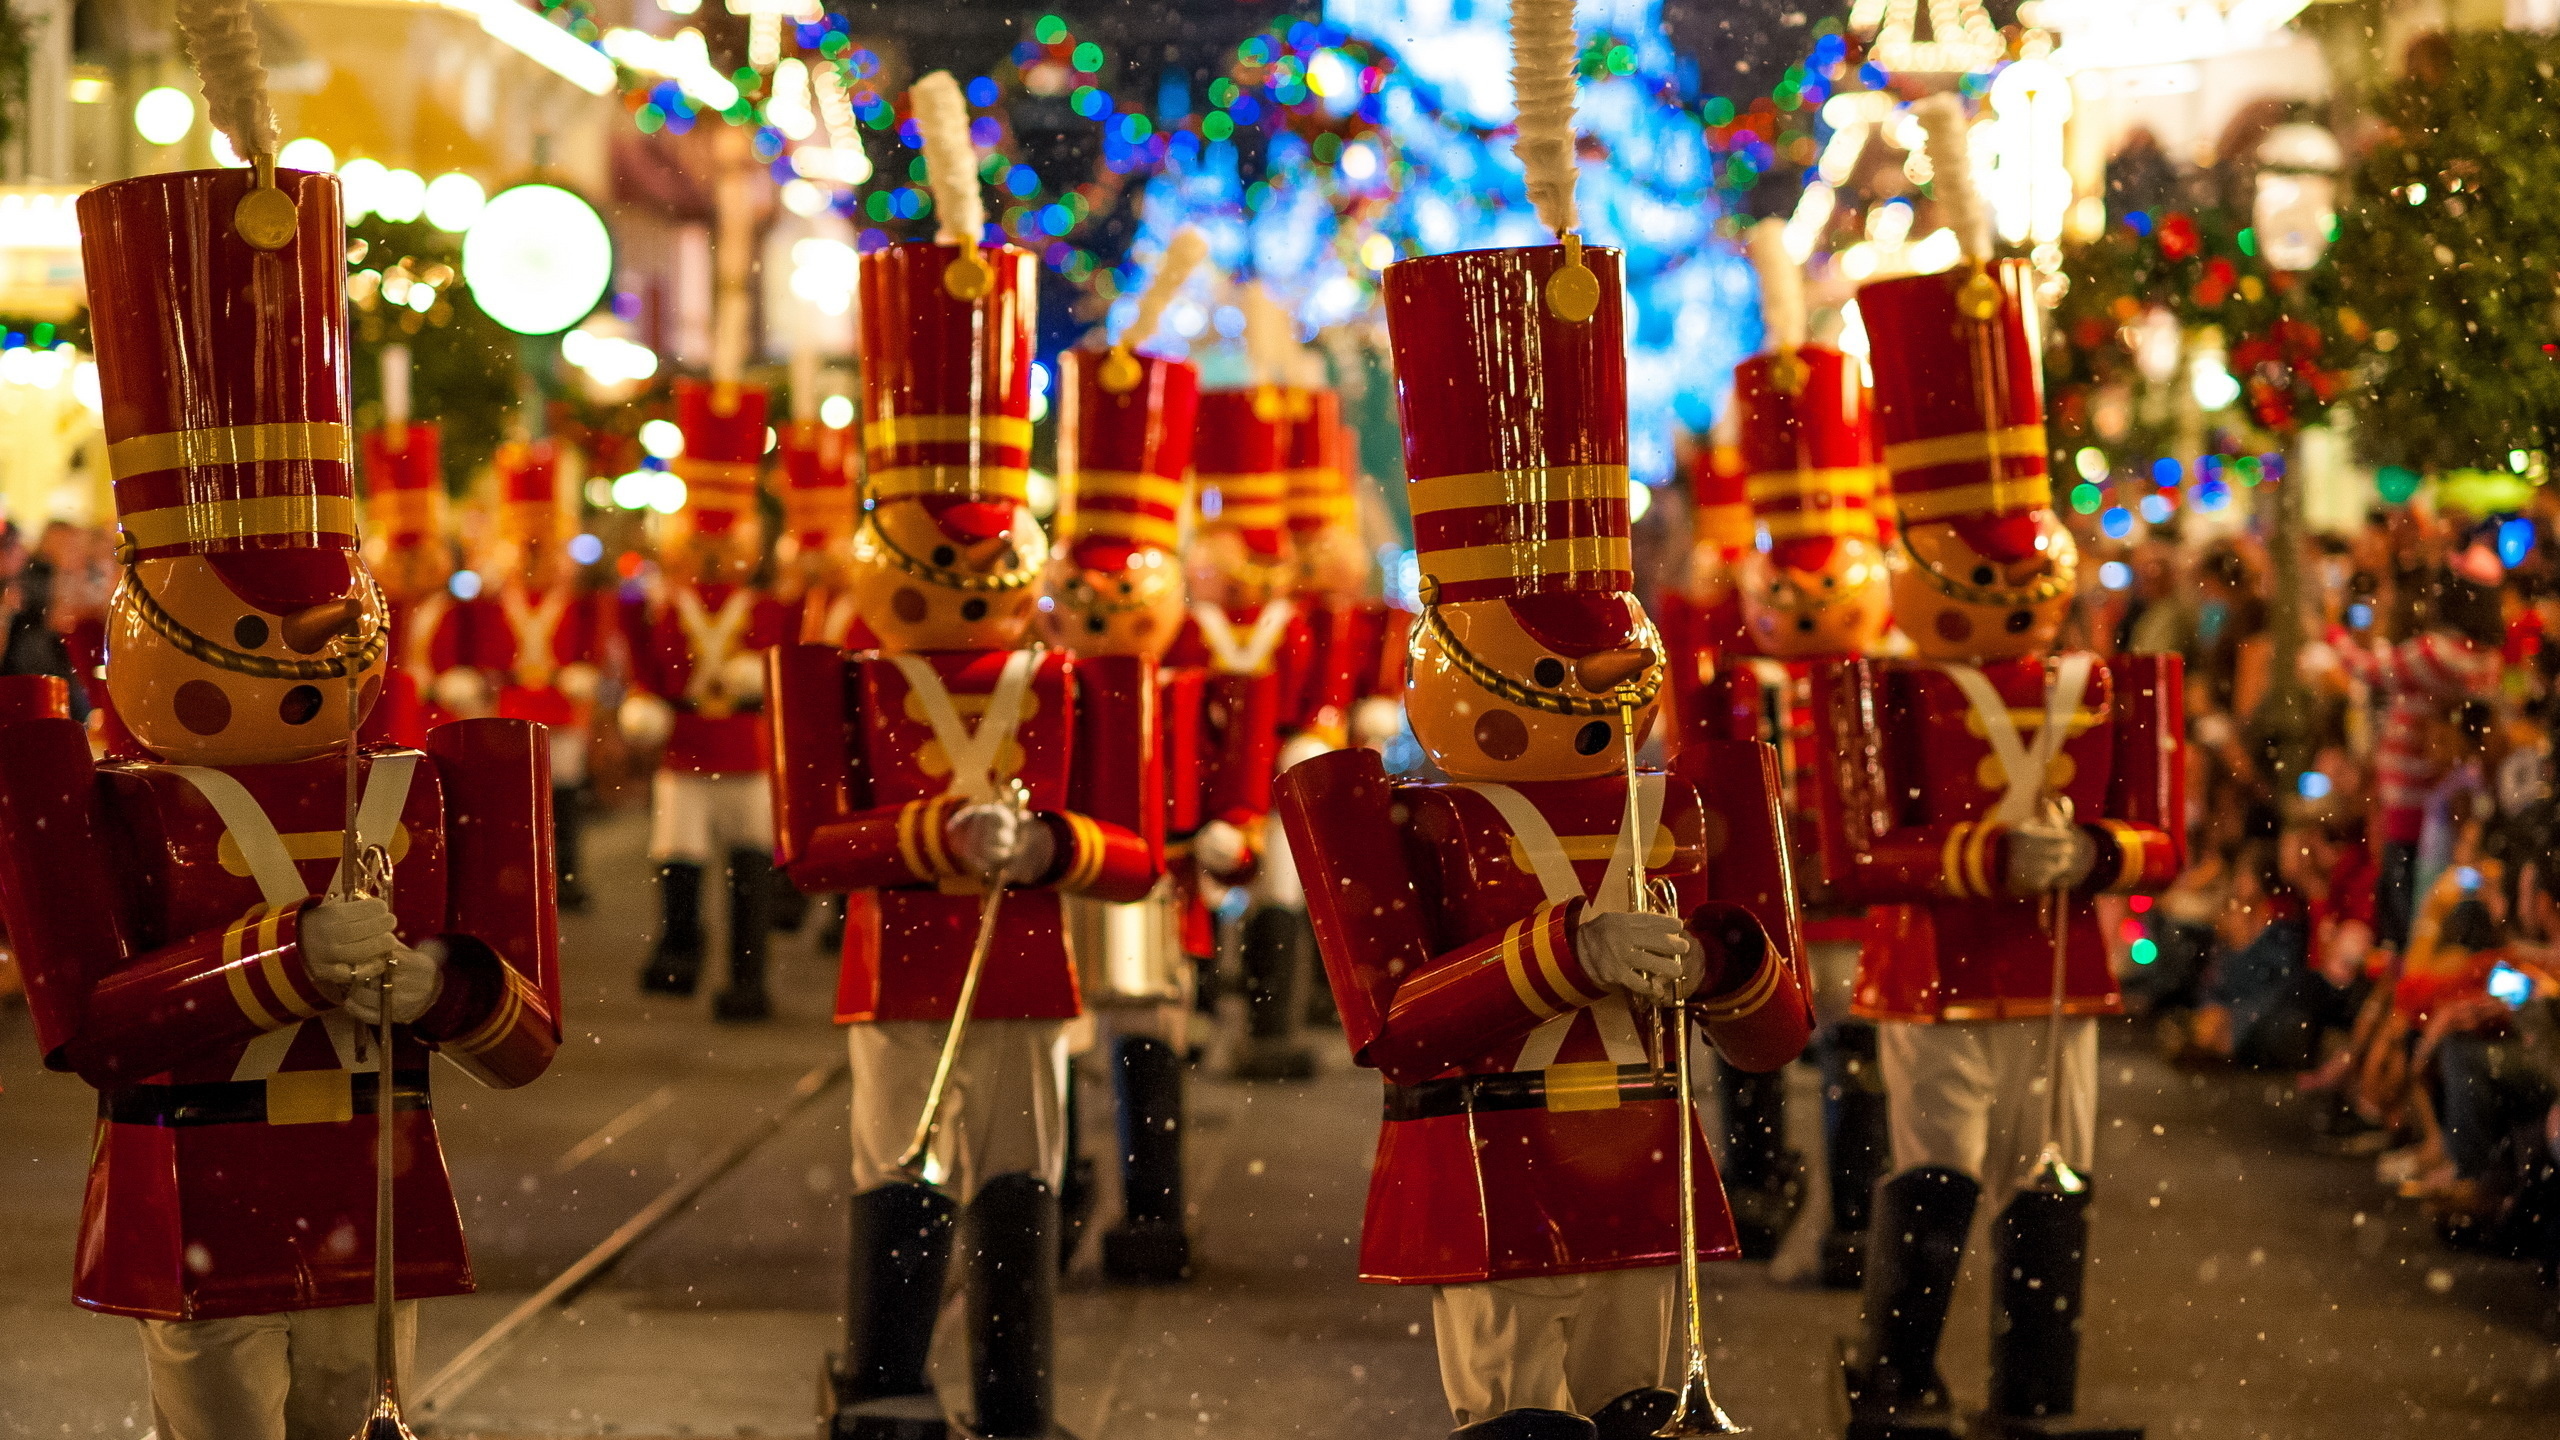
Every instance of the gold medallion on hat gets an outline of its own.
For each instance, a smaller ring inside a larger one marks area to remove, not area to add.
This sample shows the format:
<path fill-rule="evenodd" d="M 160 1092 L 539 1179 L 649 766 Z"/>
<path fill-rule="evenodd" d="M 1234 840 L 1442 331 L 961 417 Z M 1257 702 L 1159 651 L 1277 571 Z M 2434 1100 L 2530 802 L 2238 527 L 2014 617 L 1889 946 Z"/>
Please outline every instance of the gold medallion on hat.
<path fill-rule="evenodd" d="M 951 297 L 964 303 L 973 303 L 985 297 L 993 289 L 995 278 L 993 267 L 972 248 L 965 250 L 945 267 L 942 278 L 945 290 Z"/>
<path fill-rule="evenodd" d="M 1984 265 L 1977 264 L 1958 291 L 1957 302 L 1960 313 L 1977 322 L 1989 322 L 1999 313 L 2002 303 L 2001 287 Z"/>
<path fill-rule="evenodd" d="M 298 212 L 294 201 L 281 190 L 268 185 L 254 187 L 245 193 L 236 205 L 232 219 L 233 228 L 242 240 L 262 251 L 280 250 L 292 241 L 298 229 Z"/>
<path fill-rule="evenodd" d="M 1123 394 L 1135 389 L 1142 379 L 1142 368 L 1126 347 L 1114 347 L 1100 365 L 1097 378 L 1104 391 L 1115 394 Z"/>

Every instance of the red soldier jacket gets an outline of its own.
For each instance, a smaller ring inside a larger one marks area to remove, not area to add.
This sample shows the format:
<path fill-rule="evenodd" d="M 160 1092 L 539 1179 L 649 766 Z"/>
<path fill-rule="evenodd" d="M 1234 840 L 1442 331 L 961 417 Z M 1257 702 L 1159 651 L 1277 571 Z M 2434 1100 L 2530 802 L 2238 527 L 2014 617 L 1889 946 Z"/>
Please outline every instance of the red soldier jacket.
<path fill-rule="evenodd" d="M 1033 886 L 1009 888 L 972 1016 L 982 1019 L 1065 1019 L 1080 1012 L 1075 973 L 1062 926 L 1061 893 L 1119 902 L 1144 899 L 1161 874 L 1162 792 L 1155 770 L 1149 665 L 1135 656 L 1081 660 L 1042 648 L 847 656 L 820 646 L 777 647 L 769 663 L 778 861 L 802 889 L 850 892 L 836 1013 L 839 1023 L 951 1018 L 978 927 L 983 888 L 945 848 L 946 825 L 957 810 L 1018 779 L 1055 844 L 1052 869 Z"/>
<path fill-rule="evenodd" d="M 598 598 L 574 584 L 551 585 L 537 594 L 511 583 L 480 603 L 472 634 L 472 662 L 497 678 L 497 712 L 500 717 L 530 720 L 563 731 L 580 726 L 579 706 L 558 685 L 561 670 L 573 665 L 596 666 L 603 658 Z"/>
<path fill-rule="evenodd" d="M 1198 712 L 1202 781 L 1205 791 L 1202 821 L 1223 820 L 1245 832 L 1250 841 L 1272 808 L 1272 783 L 1278 771 L 1281 740 L 1296 732 L 1314 668 L 1315 642 L 1307 617 L 1295 601 L 1277 598 L 1250 612 L 1197 604 L 1167 653 L 1166 667 L 1196 669 L 1204 673 L 1203 704 Z M 1215 877 L 1227 883 L 1244 883 L 1256 867 L 1251 856 L 1236 871 Z"/>
<path fill-rule="evenodd" d="M 1378 600 L 1343 601 L 1318 594 L 1301 597 L 1311 641 L 1305 691 L 1292 708 L 1299 718 L 1296 728 L 1319 730 L 1336 745 L 1347 743 L 1349 718 L 1354 705 L 1367 698 L 1400 696 L 1404 678 L 1407 633 L 1413 618 L 1411 613 Z"/>
<path fill-rule="evenodd" d="M 627 615 L 635 687 L 667 702 L 675 712 L 662 764 L 670 771 L 711 775 L 754 773 L 767 769 L 767 726 L 756 705 L 732 698 L 726 673 L 733 662 L 787 641 L 793 617 L 768 594 L 752 587 L 721 583 L 698 585 L 670 584 L 664 594 L 631 608 Z"/>
<path fill-rule="evenodd" d="M 416 600 L 390 604 L 386 628 L 392 661 L 381 705 L 386 712 L 368 732 L 384 734 L 391 742 L 413 748 L 422 745 L 427 731 L 454 718 L 434 701 L 435 678 L 470 659 L 471 602 L 461 602 L 440 588 Z"/>
<path fill-rule="evenodd" d="M 1710 739 L 1762 741 L 1774 747 L 1787 806 L 1793 868 L 1804 910 L 1806 938 L 1816 942 L 1862 942 L 1868 935 L 1868 907 L 1833 898 L 1821 864 L 1815 778 L 1824 758 L 1815 742 L 1810 703 L 1810 675 L 1814 660 L 1784 660 L 1727 652 L 1713 680 L 1697 692 L 1688 728 L 1671 736 L 1675 746 Z"/>
<path fill-rule="evenodd" d="M 1667 589 L 1648 606 L 1665 646 L 1667 665 L 1661 722 L 1672 741 L 1697 732 L 1701 716 L 1711 713 L 1714 704 L 1704 692 L 1717 676 L 1723 656 L 1746 653 L 1750 647 L 1738 594 L 1730 594 L 1714 608 L 1702 609 L 1677 589 Z"/>
<path fill-rule="evenodd" d="M 2050 1009 L 2056 942 L 2044 899 L 2006 893 L 2007 833 L 2049 797 L 2066 801 L 2097 855 L 2087 879 L 2064 901 L 2065 1012 L 2111 1014 L 2122 1008 L 2090 897 L 2095 893 L 2161 889 L 2182 871 L 2185 853 L 2182 671 L 2177 657 L 2136 656 L 2107 659 L 2076 653 L 1963 667 L 1899 660 L 1823 661 L 1812 670 L 1812 705 L 1826 763 L 1815 773 L 1825 873 L 1837 898 L 1895 907 L 1879 917 L 1862 963 L 1852 1008 L 1867 1018 L 1966 1021 L 2042 1016 Z"/>
<path fill-rule="evenodd" d="M 342 757 L 221 769 L 120 761 L 93 767 L 82 731 L 66 720 L 0 724 L 0 910 L 25 966 L 36 1034 L 48 1067 L 75 1071 L 100 1090 L 100 1112 L 75 1267 L 75 1301 L 91 1309 L 152 1319 L 196 1320 L 363 1303 L 372 1296 L 375 1125 L 382 1110 L 381 1058 L 368 1032 L 315 988 L 300 953 L 299 920 L 339 865 L 346 785 Z M 397 1292 L 404 1298 L 468 1292 L 474 1285 L 431 1111 L 428 1058 L 439 1052 L 488 1086 L 521 1086 L 545 1070 L 560 1039 L 547 749 L 539 726 L 487 718 L 439 727 L 423 752 L 375 746 L 365 750 L 358 836 L 390 853 L 398 934 L 413 948 L 441 948 L 444 985 L 429 1011 L 396 1032 L 390 1091 L 406 1168 L 397 1179 Z"/>
<path fill-rule="evenodd" d="M 1773 772 L 1763 746 L 1695 750 L 1680 776 L 1647 775 L 1644 823 L 1628 827 L 1624 778 L 1503 786 L 1390 782 L 1375 752 L 1351 748 L 1303 762 L 1280 780 L 1280 808 L 1308 896 L 1309 912 L 1355 1059 L 1384 1073 L 1387 1101 L 1362 1235 L 1361 1278 L 1382 1283 L 1447 1284 L 1669 1264 L 1679 1258 L 1676 1148 L 1683 1116 L 1647 1023 L 1585 972 L 1575 944 L 1587 908 L 1624 908 L 1629 828 L 1648 836 L 1645 873 L 1668 881 L 1693 929 L 1716 934 L 1738 921 L 1756 953 L 1747 978 L 1697 1000 L 1710 1040 L 1738 1066 L 1769 1071 L 1800 1054 L 1811 1029 Z M 1737 1253 L 1730 1217 L 1710 1162 L 1698 1172 L 1699 1254 L 1716 1259 Z"/>

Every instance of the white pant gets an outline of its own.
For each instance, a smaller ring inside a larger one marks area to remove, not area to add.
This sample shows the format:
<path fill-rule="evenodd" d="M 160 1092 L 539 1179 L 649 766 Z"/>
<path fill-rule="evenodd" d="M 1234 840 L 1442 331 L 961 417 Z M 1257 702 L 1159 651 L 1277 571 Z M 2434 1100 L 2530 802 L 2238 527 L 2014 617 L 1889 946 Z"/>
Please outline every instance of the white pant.
<path fill-rule="evenodd" d="M 1457 1424 L 1463 1427 L 1521 1407 L 1589 1414 L 1630 1391 L 1663 1383 L 1676 1293 L 1675 1266 L 1652 1267 L 1438 1287 L 1434 1297 L 1435 1336 L 1444 1389 Z"/>
<path fill-rule="evenodd" d="M 581 723 L 566 727 L 550 727 L 548 738 L 548 749 L 551 766 L 551 781 L 555 788 L 568 788 L 582 784 L 588 779 L 591 738 Z"/>
<path fill-rule="evenodd" d="M 1880 1062 L 1890 1102 L 1890 1133 L 1895 1173 L 1923 1166 L 1945 1167 L 1977 1179 L 1995 1213 L 2030 1175 L 2046 1141 L 2046 1018 L 1975 1022 L 1879 1022 Z M 2096 1109 L 2097 1023 L 2092 1017 L 2067 1018 L 2061 1026 L 2062 1090 L 2060 1149 L 2067 1162 L 2086 1171 L 2092 1160 Z"/>
<path fill-rule="evenodd" d="M 771 850 L 774 842 L 769 785 L 764 773 L 712 775 L 660 770 L 653 781 L 653 810 L 649 857 L 654 862 L 682 861 L 706 866 L 733 849 Z"/>
<path fill-rule="evenodd" d="M 154 1422 L 159 1440 L 346 1440 L 370 1412 L 375 1397 L 374 1308 L 369 1304 L 210 1320 L 140 1322 Z M 394 1309 L 402 1372 L 408 1373 L 416 1344 L 416 1302 L 401 1302 Z"/>
<path fill-rule="evenodd" d="M 928 1154 L 928 1176 L 966 1205 L 985 1181 L 1007 1173 L 1034 1173 L 1055 1189 L 1062 1183 L 1065 1148 L 1066 1022 L 1058 1020 L 972 1020 L 941 1104 L 939 1128 Z M 852 1174 L 857 1194 L 904 1178 L 896 1163 L 913 1139 L 948 1027 L 943 1021 L 883 1021 L 850 1025 Z"/>

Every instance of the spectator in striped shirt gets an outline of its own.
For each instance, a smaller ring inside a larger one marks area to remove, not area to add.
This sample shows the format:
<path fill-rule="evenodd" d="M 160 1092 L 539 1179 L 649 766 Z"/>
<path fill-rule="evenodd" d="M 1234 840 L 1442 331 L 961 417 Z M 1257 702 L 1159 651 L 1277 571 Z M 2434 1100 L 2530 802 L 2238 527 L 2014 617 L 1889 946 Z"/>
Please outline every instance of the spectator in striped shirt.
<path fill-rule="evenodd" d="M 2395 644 L 2334 631 L 2330 644 L 2346 674 L 2371 686 L 2385 713 L 2376 754 L 2382 848 L 2375 911 L 2376 944 L 2397 951 L 2407 942 L 2427 798 L 2453 768 L 2445 745 L 2430 743 L 2466 702 L 2490 698 L 2497 682 L 2504 625 L 2498 590 L 2447 567 L 2435 574 L 2425 627 Z"/>

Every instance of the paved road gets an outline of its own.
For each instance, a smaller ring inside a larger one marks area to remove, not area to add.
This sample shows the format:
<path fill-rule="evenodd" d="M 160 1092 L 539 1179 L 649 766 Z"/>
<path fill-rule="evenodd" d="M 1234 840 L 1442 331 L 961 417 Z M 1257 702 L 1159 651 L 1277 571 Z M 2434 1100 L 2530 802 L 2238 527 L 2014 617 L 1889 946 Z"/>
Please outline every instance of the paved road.
<path fill-rule="evenodd" d="M 2149 1422 L 2153 1436 L 2245 1440 L 2474 1436 L 2513 1440 L 2560 1434 L 2560 1353 L 2531 1332 L 2538 1298 L 2520 1267 L 2445 1255 L 2411 1209 L 2383 1199 L 2359 1163 L 2318 1156 L 2299 1140 L 2300 1114 L 2257 1081 L 2183 1077 L 2120 1045 L 2107 1062 L 2089 1360 L 2092 1403 Z M 1306 1086 L 1196 1085 L 1193 1196 L 1205 1273 L 1183 1290 L 1130 1293 L 1100 1286 L 1086 1257 L 1062 1301 L 1062 1419 L 1087 1440 L 1321 1435 L 1430 1440 L 1445 1433 L 1423 1292 L 1360 1287 L 1348 1279 L 1375 1112 L 1373 1079 L 1337 1067 Z M 750 1030 L 714 1026 L 697 1005 L 643 1003 L 630 984 L 653 915 L 635 818 L 622 816 L 595 837 L 605 903 L 571 924 L 566 952 L 573 1036 L 550 1077 L 521 1093 L 483 1093 L 456 1076 L 439 1083 L 439 1110 L 484 1293 L 427 1307 L 421 1357 L 430 1371 L 840 1052 L 827 1010 L 833 966 L 803 938 L 781 940 L 782 1019 Z M 531 1326 L 433 1430 L 443 1436 L 807 1436 L 818 1358 L 840 1324 L 844 1142 L 839 1089 L 804 1112 L 568 1310 Z M 7 1015 L 0 1033 L 0 1438 L 142 1434 L 138 1360 L 129 1323 L 79 1313 L 64 1298 L 93 1099 L 77 1081 L 37 1071 L 23 1015 Z M 1775 1286 L 1760 1265 L 1714 1271 L 1715 1379 L 1728 1409 L 1772 1440 L 1825 1436 L 1829 1338 L 1852 1321 L 1854 1298 Z M 1978 1274 L 1960 1296 L 1948 1361 L 1959 1389 L 1980 1393 L 1985 1327 Z"/>

